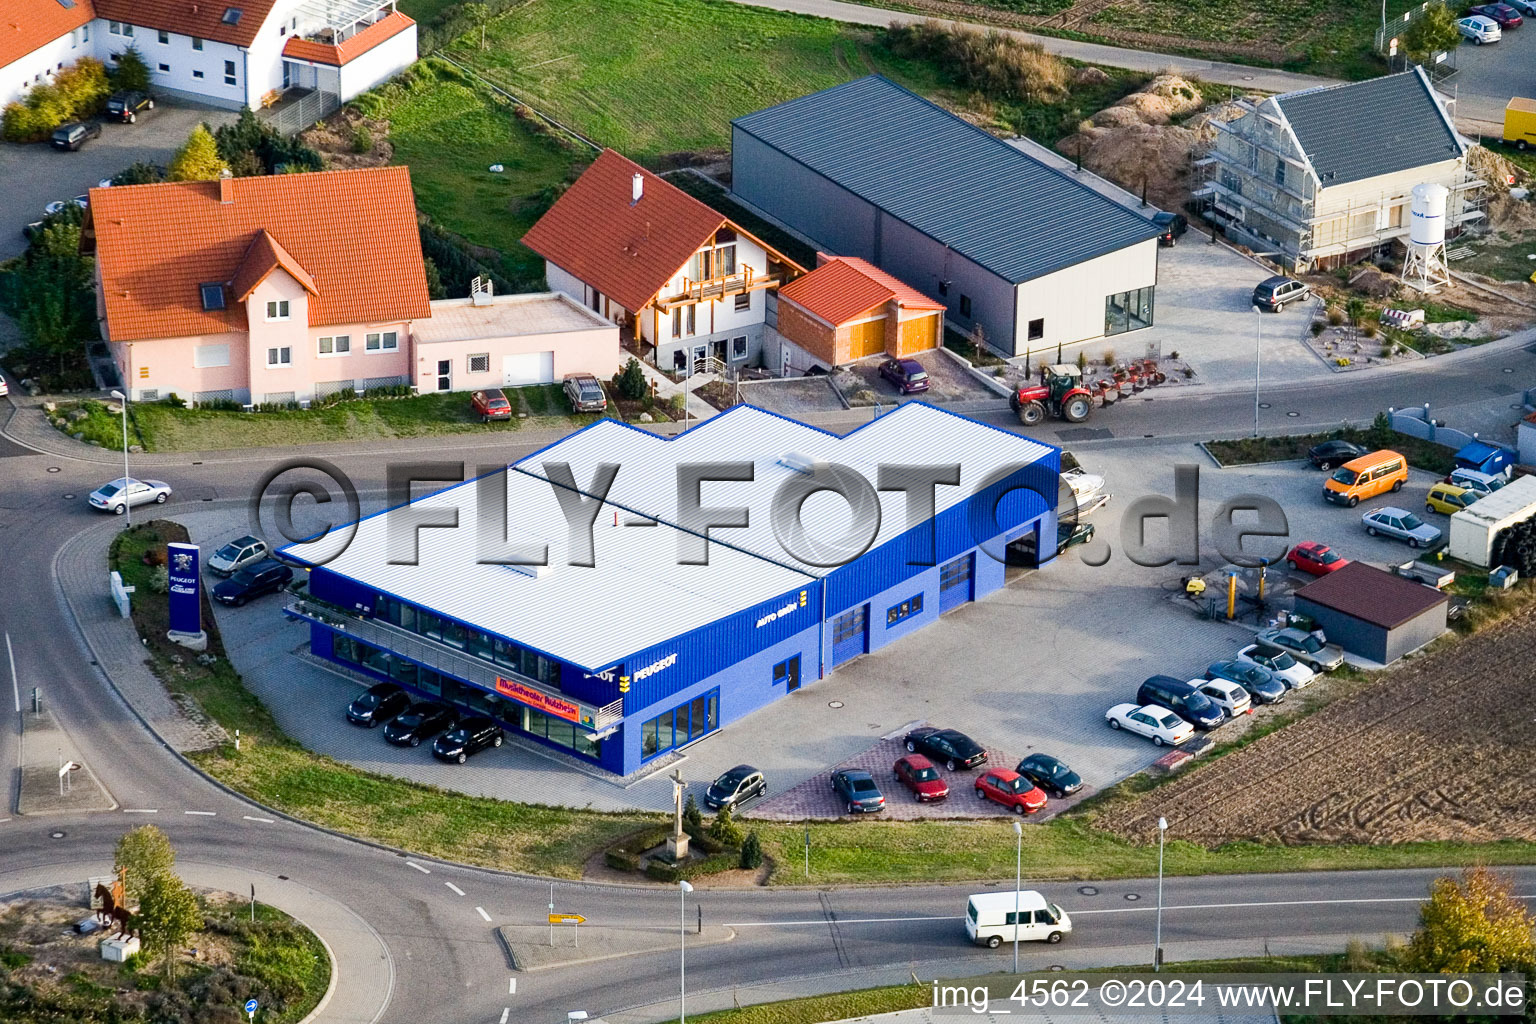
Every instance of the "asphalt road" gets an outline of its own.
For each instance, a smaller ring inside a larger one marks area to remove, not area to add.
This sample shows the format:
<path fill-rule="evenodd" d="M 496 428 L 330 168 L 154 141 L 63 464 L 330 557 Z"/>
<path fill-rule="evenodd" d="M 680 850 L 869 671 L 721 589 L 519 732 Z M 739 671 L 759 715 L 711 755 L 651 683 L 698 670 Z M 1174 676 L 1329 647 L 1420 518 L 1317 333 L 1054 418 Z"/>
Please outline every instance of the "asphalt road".
<path fill-rule="evenodd" d="M 509 995 L 510 970 L 492 927 L 542 921 L 547 883 L 428 862 L 430 874 L 410 867 L 402 857 L 270 817 L 201 778 L 146 733 L 96 672 L 51 584 L 51 560 L 65 539 L 100 519 L 84 505 L 83 495 L 112 473 L 100 465 L 28 453 L 0 443 L 0 557 L 6 566 L 7 599 L 0 601 L 0 631 L 10 637 L 15 659 L 15 704 L 35 684 L 124 811 L 76 816 L 13 817 L 0 823 L 0 881 L 46 866 L 78 868 L 81 876 L 105 867 L 117 836 L 149 816 L 170 834 L 184 863 L 238 866 L 263 875 L 283 875 L 347 904 L 377 932 L 393 960 L 394 984 L 381 1020 L 422 1023 L 499 1021 L 505 1008 L 517 1021 L 557 1021 L 577 1007 L 626 1023 L 663 1019 L 675 1011 L 675 948 L 597 966 L 577 966 L 524 974 Z M 822 991 L 919 976 L 963 975 L 1002 968 L 1003 955 L 965 946 L 958 919 L 971 886 L 700 892 L 693 895 L 711 924 L 728 923 L 738 932 L 733 942 L 697 950 L 689 959 L 690 1009 L 730 1004 L 733 990 L 756 984 L 758 994 Z M 1171 958 L 1286 949 L 1338 948 L 1346 937 L 1409 930 L 1432 871 L 1170 879 L 1164 943 Z M 1261 429 L 1290 430 L 1369 420 L 1377 408 L 1435 399 L 1438 412 L 1486 413 L 1517 401 L 1520 386 L 1536 377 L 1536 357 L 1524 349 L 1484 349 L 1398 372 L 1383 372 L 1264 393 Z M 1132 962 L 1151 953 L 1151 882 L 1100 883 L 1097 896 L 1082 896 L 1073 884 L 1039 886 L 1077 917 L 1077 932 L 1061 947 L 1028 949 L 1027 964 L 1075 966 Z M 1246 434 L 1252 425 L 1252 395 L 1191 390 L 1181 397 L 1154 395 L 1097 413 L 1087 427 L 1110 432 L 1096 440 L 1068 437 L 1075 446 Z M 678 920 L 675 890 L 560 884 L 559 903 L 601 925 L 669 927 Z M 187 502 L 244 497 L 275 453 L 222 453 L 155 468 L 178 491 L 166 514 Z M 375 451 L 331 456 L 365 492 L 381 490 L 384 459 Z M 525 447 L 434 447 L 430 457 L 478 462 L 521 457 Z M 16 718 L 0 734 L 0 760 L 15 792 Z M 1516 872 L 1524 892 L 1536 893 L 1536 869 Z M 982 416 L 1007 424 L 1006 406 Z M 1054 423 L 1047 440 L 1067 434 Z"/>

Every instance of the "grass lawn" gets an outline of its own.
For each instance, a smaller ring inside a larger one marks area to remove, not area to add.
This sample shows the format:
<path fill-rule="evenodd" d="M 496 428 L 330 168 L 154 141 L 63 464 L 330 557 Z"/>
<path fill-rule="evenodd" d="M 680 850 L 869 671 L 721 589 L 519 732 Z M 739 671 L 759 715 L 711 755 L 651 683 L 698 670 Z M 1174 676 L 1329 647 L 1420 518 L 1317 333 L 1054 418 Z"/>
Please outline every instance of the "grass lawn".
<path fill-rule="evenodd" d="M 1224 466 L 1252 464 L 1305 459 L 1308 449 L 1326 440 L 1340 438 L 1371 447 L 1387 447 L 1406 456 L 1411 466 L 1441 475 L 1448 474 L 1454 466 L 1454 450 L 1429 441 L 1395 433 L 1383 444 L 1380 437 L 1369 431 L 1350 427 L 1322 433 L 1211 441 L 1205 444 L 1206 449 Z"/>
<path fill-rule="evenodd" d="M 1526 281 L 1536 269 L 1536 262 L 1529 259 L 1529 255 L 1536 252 L 1536 233 L 1511 234 L 1500 231 L 1469 243 L 1476 254 L 1457 263 L 1454 268 L 1459 271 L 1469 271 L 1502 281 Z"/>
<path fill-rule="evenodd" d="M 461 0 L 399 0 L 398 9 L 420 24 L 427 24 L 445 9 L 463 1 Z"/>

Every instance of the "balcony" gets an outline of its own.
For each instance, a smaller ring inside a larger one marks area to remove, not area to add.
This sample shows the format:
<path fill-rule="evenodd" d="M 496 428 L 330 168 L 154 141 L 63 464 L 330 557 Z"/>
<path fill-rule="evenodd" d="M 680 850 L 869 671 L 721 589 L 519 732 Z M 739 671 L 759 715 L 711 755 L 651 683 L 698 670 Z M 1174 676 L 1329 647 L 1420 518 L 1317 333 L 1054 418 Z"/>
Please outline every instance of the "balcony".
<path fill-rule="evenodd" d="M 623 698 L 599 709 L 577 701 L 542 683 L 439 642 L 377 619 L 359 617 L 327 603 L 303 597 L 283 609 L 286 616 L 319 624 L 354 637 L 362 642 L 395 653 L 408 660 L 469 683 L 505 699 L 509 699 L 497 689 L 497 678 L 510 680 L 553 700 L 578 706 L 580 713 L 579 726 L 587 730 L 589 739 L 594 742 L 614 733 L 623 720 Z"/>
<path fill-rule="evenodd" d="M 784 282 L 784 274 L 759 272 L 749 265 L 743 265 L 730 274 L 697 281 L 685 276 L 680 289 L 670 295 L 657 297 L 656 307 L 662 312 L 669 312 L 675 307 L 722 299 L 732 295 L 776 286 Z"/>

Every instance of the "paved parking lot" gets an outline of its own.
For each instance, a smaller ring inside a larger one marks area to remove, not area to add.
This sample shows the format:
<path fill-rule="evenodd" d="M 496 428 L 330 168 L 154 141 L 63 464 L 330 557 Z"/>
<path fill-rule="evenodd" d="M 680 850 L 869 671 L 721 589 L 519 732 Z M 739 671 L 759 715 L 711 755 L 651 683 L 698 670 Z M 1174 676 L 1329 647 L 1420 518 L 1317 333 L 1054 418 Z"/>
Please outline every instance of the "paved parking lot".
<path fill-rule="evenodd" d="M 891 405 L 914 399 L 936 404 L 995 400 L 1001 396 L 988 388 L 974 377 L 959 363 L 942 352 L 937 350 L 912 356 L 930 375 L 929 391 L 904 396 L 894 384 L 881 376 L 879 369 L 887 357 L 871 358 L 852 364 L 836 374 L 834 380 L 852 406 Z"/>
<path fill-rule="evenodd" d="M 4 202 L 0 202 L 0 260 L 23 253 L 27 244 L 21 233 L 26 224 L 43 217 L 43 208 L 51 201 L 81 194 L 137 161 L 167 164 L 197 123 L 205 121 L 216 127 L 236 120 L 234 112 L 168 103 L 161 98 L 155 110 L 132 125 L 104 124 L 102 135 L 75 152 L 56 151 L 46 143 L 27 145 L 0 143 L 0 182 L 4 182 Z"/>
<path fill-rule="evenodd" d="M 1479 47 L 1464 39 L 1453 55 L 1457 73 L 1439 84 L 1439 91 L 1455 98 L 1454 116 L 1461 122 L 1472 121 L 1478 122 L 1474 127 L 1497 136 L 1501 131 L 1504 108 L 1511 96 L 1536 96 L 1536 43 L 1530 30 L 1534 19 L 1527 18 L 1524 26 L 1505 33 L 1500 43 Z"/>

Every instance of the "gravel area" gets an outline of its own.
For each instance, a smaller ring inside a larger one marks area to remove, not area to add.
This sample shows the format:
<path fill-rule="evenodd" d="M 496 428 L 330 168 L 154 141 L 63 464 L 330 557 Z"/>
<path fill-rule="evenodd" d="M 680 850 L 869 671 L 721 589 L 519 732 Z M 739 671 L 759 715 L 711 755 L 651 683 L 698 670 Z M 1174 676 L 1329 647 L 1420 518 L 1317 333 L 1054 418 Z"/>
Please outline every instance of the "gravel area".
<path fill-rule="evenodd" d="M 994 400 L 1001 397 L 976 379 L 959 363 L 936 350 L 913 357 L 930 375 L 930 387 L 927 392 L 911 395 L 901 395 L 895 386 L 879 375 L 879 368 L 886 360 L 886 356 L 872 357 L 839 369 L 832 377 L 851 406 L 871 406 L 875 404 L 892 404 L 916 399 L 932 403 L 964 401 Z"/>

